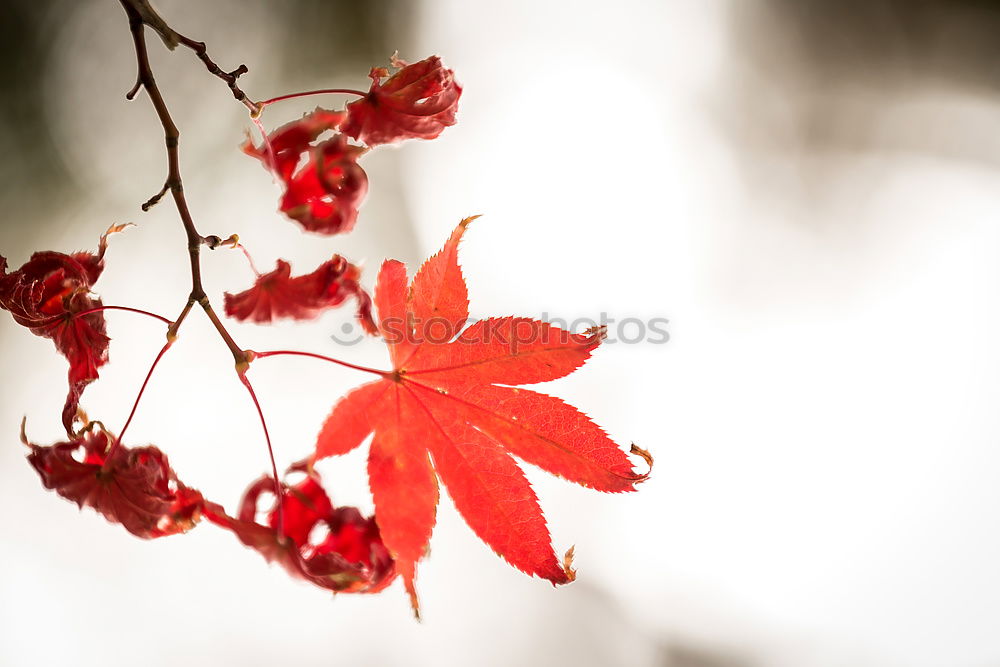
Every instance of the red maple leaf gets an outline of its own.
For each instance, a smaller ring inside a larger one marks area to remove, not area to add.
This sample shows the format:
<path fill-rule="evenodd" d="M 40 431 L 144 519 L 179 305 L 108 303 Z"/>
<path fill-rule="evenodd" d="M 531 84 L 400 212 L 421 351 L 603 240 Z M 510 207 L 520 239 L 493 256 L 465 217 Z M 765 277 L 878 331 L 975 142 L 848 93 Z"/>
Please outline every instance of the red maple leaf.
<path fill-rule="evenodd" d="M 42 446 L 28 442 L 22 427 L 22 440 L 31 450 L 27 458 L 41 478 L 43 485 L 81 507 L 91 507 L 113 523 L 119 523 L 133 535 L 149 539 L 184 532 L 199 521 L 203 500 L 200 493 L 181 484 L 169 465 L 166 455 L 156 447 L 129 448 L 121 445 L 113 446 L 114 439 L 92 422 L 71 441 Z"/>
<path fill-rule="evenodd" d="M 236 294 L 225 293 L 225 311 L 227 315 L 241 321 L 249 319 L 257 323 L 270 323 L 276 319 L 287 318 L 298 320 L 313 319 L 326 310 L 339 305 L 352 295 L 358 301 L 357 316 L 363 328 L 370 333 L 376 332 L 371 312 L 371 299 L 358 283 L 359 269 L 339 255 L 335 255 L 309 274 L 292 277 L 289 263 L 281 259 L 277 260 L 277 268 L 272 272 L 258 276 L 252 288 Z"/>
<path fill-rule="evenodd" d="M 467 287 L 456 257 L 459 242 L 471 218 L 461 222 L 441 251 L 427 260 L 409 285 L 404 265 L 392 259 L 383 264 L 374 294 L 381 329 L 395 370 L 383 373 L 383 379 L 354 389 L 334 406 L 318 437 L 316 458 L 347 453 L 374 431 L 368 462 L 369 480 L 381 533 L 417 609 L 413 583 L 416 563 L 424 554 L 434 524 L 440 478 L 467 523 L 493 550 L 518 569 L 559 584 L 574 578 L 568 562 L 560 563 L 551 546 L 550 535 L 531 486 L 511 455 L 581 485 L 605 492 L 629 491 L 647 476 L 635 472 L 626 454 L 590 418 L 555 397 L 512 386 L 547 381 L 569 374 L 583 364 L 604 336 L 601 330 L 576 335 L 537 320 L 509 317 L 479 321 L 462 330 L 468 318 Z"/>
<path fill-rule="evenodd" d="M 437 137 L 445 127 L 453 125 L 462 88 L 455 80 L 453 70 L 444 68 L 439 57 L 433 56 L 413 64 L 407 64 L 394 56 L 391 63 L 400 70 L 391 76 L 386 68 L 372 68 L 369 75 L 373 83 L 367 96 L 346 106 L 347 118 L 339 128 L 345 134 L 369 146 L 397 142 L 409 138 L 432 139 Z"/>
<path fill-rule="evenodd" d="M 365 519 L 355 507 L 335 508 L 323 488 L 318 474 L 297 463 L 289 471 L 306 473 L 305 479 L 294 485 L 282 485 L 282 511 L 283 525 L 279 527 L 276 507 L 267 513 L 266 525 L 256 522 L 262 495 L 274 493 L 274 479 L 266 475 L 249 486 L 241 501 L 236 518 L 229 516 L 220 505 L 205 502 L 205 516 L 211 521 L 231 531 L 247 546 L 259 552 L 270 562 L 279 562 L 291 575 L 335 592 L 375 593 L 389 585 L 396 576 L 393 561 L 381 540 L 375 519 Z"/>
<path fill-rule="evenodd" d="M 63 424 L 70 432 L 84 388 L 99 376 L 98 369 L 107 363 L 109 342 L 103 312 L 82 313 L 102 306 L 101 300 L 90 292 L 103 271 L 108 235 L 122 230 L 126 225 L 112 226 L 101 238 L 98 253 L 80 252 L 70 255 L 53 251 L 37 252 L 19 269 L 8 274 L 6 258 L 0 257 L 0 307 L 10 312 L 16 322 L 39 336 L 53 340 L 56 347 L 69 361 L 69 391 L 63 411 Z"/>
<path fill-rule="evenodd" d="M 284 190 L 279 209 L 308 231 L 329 235 L 349 231 L 355 223 L 359 207 L 367 194 L 368 182 L 367 175 L 356 161 L 367 149 L 349 144 L 343 134 L 337 134 L 317 144 L 313 144 L 324 132 L 336 129 L 344 118 L 344 113 L 318 109 L 299 120 L 285 125 L 275 131 L 258 148 L 248 141 L 243 147 L 244 152 L 258 159 L 282 181 Z"/>

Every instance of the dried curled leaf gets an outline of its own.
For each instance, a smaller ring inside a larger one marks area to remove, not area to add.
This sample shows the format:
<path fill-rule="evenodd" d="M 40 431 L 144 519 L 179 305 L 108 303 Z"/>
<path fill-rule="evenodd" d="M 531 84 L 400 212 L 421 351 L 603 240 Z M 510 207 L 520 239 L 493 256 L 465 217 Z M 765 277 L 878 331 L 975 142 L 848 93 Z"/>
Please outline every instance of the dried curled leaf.
<path fill-rule="evenodd" d="M 22 432 L 22 439 L 31 450 L 27 458 L 41 478 L 45 487 L 74 502 L 81 508 L 88 506 L 101 514 L 110 522 L 120 524 L 132 534 L 145 539 L 161 537 L 187 531 L 199 521 L 203 500 L 200 493 L 183 485 L 170 467 L 166 455 L 154 446 L 131 448 L 120 445 L 112 449 L 113 438 L 103 430 L 92 424 L 73 440 L 40 447 L 29 442 Z"/>
<path fill-rule="evenodd" d="M 360 272 L 355 266 L 339 255 L 335 255 L 311 273 L 292 277 L 289 263 L 279 258 L 275 271 L 258 276 L 252 288 L 236 294 L 225 293 L 225 311 L 227 315 L 241 321 L 249 320 L 259 324 L 270 323 L 278 319 L 310 320 L 318 316 L 327 309 L 341 305 L 349 296 L 357 300 L 357 317 L 363 328 L 369 333 L 375 333 L 376 329 L 372 318 L 370 297 L 361 287 L 358 281 Z"/>
<path fill-rule="evenodd" d="M 274 478 L 264 476 L 249 486 L 243 497 L 236 517 L 229 516 L 221 506 L 210 502 L 205 503 L 205 516 L 214 523 L 233 532 L 243 544 L 259 552 L 270 562 L 277 562 L 292 575 L 337 593 L 375 593 L 387 587 L 396 576 L 394 563 L 380 536 L 378 526 L 373 518 L 364 518 L 355 507 L 333 507 L 317 473 L 298 463 L 289 472 L 305 472 L 305 476 L 297 485 L 282 484 L 283 525 L 279 528 L 276 508 L 266 512 L 265 523 L 259 523 L 256 518 L 262 511 L 261 504 L 262 496 L 273 495 Z"/>
<path fill-rule="evenodd" d="M 279 208 L 287 216 L 298 223 L 307 231 L 328 235 L 349 231 L 355 223 L 359 208 L 367 193 L 368 185 L 367 175 L 356 162 L 366 149 L 349 144 L 345 136 L 340 133 L 318 143 L 314 143 L 324 132 L 335 130 L 344 119 L 344 113 L 318 109 L 301 119 L 285 125 L 275 131 L 258 147 L 248 141 L 243 147 L 244 152 L 260 160 L 283 183 L 284 191 Z"/>
<path fill-rule="evenodd" d="M 369 146 L 396 142 L 411 138 L 432 139 L 440 135 L 445 127 L 453 125 L 462 88 L 455 80 L 453 71 L 444 67 L 439 57 L 433 56 L 410 65 L 394 57 L 392 65 L 401 69 L 391 76 L 386 68 L 373 68 L 369 75 L 373 82 L 367 96 L 346 106 L 347 119 L 341 126 L 341 132 Z"/>
<path fill-rule="evenodd" d="M 37 252 L 16 271 L 7 274 L 7 260 L 0 256 L 0 307 L 10 312 L 16 322 L 40 337 L 51 339 L 70 364 L 68 375 L 69 391 L 63 411 L 63 422 L 67 432 L 71 432 L 81 395 L 86 386 L 99 376 L 98 369 L 107 363 L 109 343 L 104 315 L 101 311 L 78 315 L 103 306 L 101 299 L 92 294 L 91 289 L 103 272 L 107 238 L 111 234 L 122 231 L 127 225 L 114 225 L 100 238 L 98 253 L 80 252 L 69 254 L 52 251 Z"/>

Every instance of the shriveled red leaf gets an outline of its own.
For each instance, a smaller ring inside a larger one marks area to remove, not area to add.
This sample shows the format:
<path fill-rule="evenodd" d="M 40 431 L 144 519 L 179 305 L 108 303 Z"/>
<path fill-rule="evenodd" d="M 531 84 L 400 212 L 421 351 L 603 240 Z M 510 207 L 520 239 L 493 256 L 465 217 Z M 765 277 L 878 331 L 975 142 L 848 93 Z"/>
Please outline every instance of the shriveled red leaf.
<path fill-rule="evenodd" d="M 401 69 L 391 76 L 386 68 L 373 68 L 369 75 L 373 82 L 367 96 L 346 106 L 347 118 L 340 127 L 343 133 L 369 146 L 391 143 L 411 138 L 434 139 L 448 126 L 453 125 L 462 88 L 455 80 L 453 71 L 444 67 L 439 57 L 432 56 L 411 65 L 393 57 L 393 66 Z"/>
<path fill-rule="evenodd" d="M 319 108 L 305 115 L 301 119 L 287 123 L 270 133 L 266 142 L 257 147 L 249 140 L 241 147 L 245 153 L 262 161 L 276 176 L 284 181 L 289 180 L 299 164 L 303 153 L 308 152 L 313 142 L 323 133 L 330 130 L 336 130 L 345 118 L 344 112 L 327 110 Z"/>
<path fill-rule="evenodd" d="M 297 222 L 308 231 L 329 235 L 350 231 L 354 226 L 359 208 L 367 193 L 368 181 L 366 173 L 357 163 L 357 159 L 363 154 L 365 149 L 348 144 L 344 135 L 337 135 L 313 148 L 306 165 L 290 179 L 280 205 L 282 212 Z"/>
<path fill-rule="evenodd" d="M 367 194 L 368 184 L 367 175 L 356 161 L 367 149 L 349 144 L 343 134 L 337 134 L 317 144 L 313 143 L 326 131 L 336 129 L 344 117 L 343 113 L 317 109 L 298 121 L 287 124 L 269 135 L 268 140 L 258 147 L 249 142 L 243 146 L 244 152 L 258 159 L 282 181 L 284 191 L 279 208 L 285 215 L 299 223 L 307 231 L 328 235 L 349 231 L 355 223 L 359 207 Z"/>
<path fill-rule="evenodd" d="M 569 558 L 561 563 L 552 549 L 549 533 L 535 495 L 512 455 L 581 485 L 607 492 L 630 491 L 648 475 L 635 472 L 625 452 L 582 412 L 551 396 L 507 385 L 543 382 L 567 375 L 582 365 L 604 337 L 600 328 L 577 335 L 536 320 L 509 317 L 482 321 L 462 329 L 468 318 L 467 288 L 457 260 L 458 245 L 470 219 L 461 222 L 440 252 L 431 257 L 408 284 L 404 265 L 390 260 L 383 264 L 375 292 L 379 329 L 388 345 L 394 368 L 381 379 L 354 390 L 335 405 L 318 436 L 315 458 L 347 453 L 374 432 L 369 459 L 369 478 L 382 535 L 412 596 L 416 562 L 423 556 L 432 529 L 438 494 L 433 472 L 443 482 L 460 513 L 478 536 L 514 567 L 557 584 L 573 580 Z"/>
<path fill-rule="evenodd" d="M 81 507 L 91 507 L 113 523 L 119 523 L 132 534 L 146 539 L 166 536 L 187 531 L 200 519 L 203 501 L 200 493 L 183 485 L 170 467 L 167 457 L 156 446 L 130 448 L 120 445 L 112 449 L 113 438 L 92 424 L 73 440 L 46 446 L 35 445 L 22 438 L 31 450 L 27 458 L 41 478 L 43 485 Z"/>
<path fill-rule="evenodd" d="M 7 261 L 0 256 L 0 307 L 10 312 L 17 323 L 27 328 L 36 335 L 53 340 L 56 347 L 70 363 L 68 375 L 69 391 L 63 411 L 63 424 L 70 433 L 84 387 L 99 377 L 98 369 L 107 363 L 109 342 L 103 311 L 76 315 L 103 306 L 101 300 L 90 292 L 103 271 L 108 235 L 122 230 L 126 225 L 117 225 L 110 228 L 101 238 L 98 253 L 81 252 L 70 254 L 51 251 L 37 252 L 17 270 L 7 274 Z"/>
<path fill-rule="evenodd" d="M 376 593 L 389 585 L 396 575 L 393 559 L 382 542 L 378 526 L 373 518 L 364 518 L 355 507 L 333 507 L 317 473 L 298 463 L 290 471 L 305 473 L 304 479 L 295 485 L 282 485 L 283 524 L 279 533 L 277 508 L 267 511 L 264 525 L 256 520 L 263 511 L 261 501 L 263 496 L 273 496 L 274 478 L 265 476 L 250 485 L 243 497 L 236 517 L 229 516 L 219 504 L 205 502 L 205 516 L 211 521 L 231 531 L 247 546 L 259 552 L 270 562 L 277 562 L 292 575 L 334 592 Z"/>
<path fill-rule="evenodd" d="M 276 270 L 258 277 L 253 287 L 237 294 L 225 293 L 225 311 L 227 315 L 241 321 L 248 320 L 258 323 L 268 323 L 284 318 L 299 320 L 313 319 L 327 309 L 340 305 L 350 296 L 358 300 L 357 317 L 363 328 L 369 333 L 375 333 L 376 329 L 371 312 L 371 299 L 358 283 L 359 269 L 339 255 L 335 255 L 311 273 L 292 277 L 290 265 L 284 260 L 278 259 Z"/>

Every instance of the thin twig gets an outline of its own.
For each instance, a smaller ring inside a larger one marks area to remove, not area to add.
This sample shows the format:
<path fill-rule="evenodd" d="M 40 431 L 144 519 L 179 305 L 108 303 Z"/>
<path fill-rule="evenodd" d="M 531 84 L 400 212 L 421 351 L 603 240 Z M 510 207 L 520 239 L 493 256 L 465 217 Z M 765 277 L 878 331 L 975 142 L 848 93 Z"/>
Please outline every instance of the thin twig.
<path fill-rule="evenodd" d="M 168 162 L 168 174 L 164 185 L 170 191 L 187 236 L 192 280 L 192 286 L 189 300 L 198 303 L 206 313 L 232 354 L 238 368 L 245 368 L 247 361 L 242 348 L 236 343 L 214 311 L 202 285 L 200 259 L 200 251 L 203 236 L 198 232 L 190 212 L 184 193 L 179 162 L 179 131 L 171 116 L 156 82 L 150 65 L 146 43 L 143 17 L 131 0 L 120 0 L 128 18 L 134 44 L 138 69 L 138 80 L 147 93 L 163 128 Z M 171 328 L 176 332 L 176 326 Z"/>
<path fill-rule="evenodd" d="M 247 353 L 236 343 L 213 308 L 202 284 L 200 260 L 200 250 L 205 238 L 197 230 L 185 198 L 179 164 L 179 131 L 172 118 L 156 83 L 150 64 L 145 38 L 145 17 L 138 3 L 145 7 L 145 0 L 120 0 L 128 18 L 136 55 L 138 70 L 136 87 L 130 95 L 137 93 L 140 86 L 146 90 L 163 128 L 169 171 L 163 188 L 170 191 L 187 237 L 191 272 L 191 290 L 187 303 L 177 320 L 170 325 L 167 334 L 167 342 L 152 365 L 126 424 L 122 431 L 122 436 L 131 421 L 147 383 L 160 359 L 176 338 L 178 329 L 190 312 L 195 302 L 199 304 L 233 355 L 239 377 L 249 393 L 259 415 L 274 476 L 279 537 L 284 524 L 281 487 L 271 441 L 265 417 L 252 386 L 246 376 L 249 361 Z M 183 45 L 195 51 L 211 73 L 227 82 L 235 97 L 250 109 L 252 117 L 259 115 L 259 107 L 244 94 L 237 84 L 237 78 L 248 70 L 242 65 L 231 73 L 224 73 L 208 56 L 205 44 L 191 40 L 173 31 L 164 22 L 163 27 Z M 157 201 L 164 193 L 152 198 Z"/>
<path fill-rule="evenodd" d="M 226 82 L 236 100 L 244 104 L 254 116 L 259 115 L 261 107 L 250 99 L 239 87 L 237 81 L 240 76 L 247 73 L 248 69 L 244 63 L 230 73 L 224 71 L 208 56 L 206 44 L 175 33 L 180 44 L 192 50 L 205 65 L 210 73 Z"/>
<path fill-rule="evenodd" d="M 169 190 L 169 186 L 166 182 L 158 193 L 156 193 L 140 206 L 143 212 L 148 212 L 152 207 L 156 205 Z M 132 98 L 127 96 L 130 100 Z"/>

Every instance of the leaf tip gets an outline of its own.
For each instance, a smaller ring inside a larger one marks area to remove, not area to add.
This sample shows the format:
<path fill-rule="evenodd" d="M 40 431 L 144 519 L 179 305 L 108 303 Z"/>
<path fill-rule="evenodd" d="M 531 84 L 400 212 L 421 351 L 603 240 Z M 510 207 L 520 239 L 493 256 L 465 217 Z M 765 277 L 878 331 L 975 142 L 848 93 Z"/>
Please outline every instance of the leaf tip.
<path fill-rule="evenodd" d="M 639 447 L 634 443 L 632 443 L 630 453 L 641 457 L 646 463 L 649 469 L 636 480 L 635 483 L 642 483 L 648 479 L 653 469 L 654 459 L 652 455 L 649 451 Z"/>
<path fill-rule="evenodd" d="M 415 588 L 415 584 L 413 578 L 408 576 L 404 576 L 404 584 L 409 597 L 412 610 L 416 621 L 420 622 L 421 620 L 418 595 Z"/>
<path fill-rule="evenodd" d="M 125 223 L 113 224 L 104 232 L 104 236 L 109 236 L 116 233 L 119 233 L 130 227 L 136 227 L 137 225 L 132 222 L 127 222 Z"/>
<path fill-rule="evenodd" d="M 128 221 L 127 223 L 113 224 L 102 234 L 99 240 L 98 251 L 98 258 L 103 258 L 108 246 L 108 239 L 111 235 L 123 232 L 126 228 L 138 226 L 134 223 Z"/>
<path fill-rule="evenodd" d="M 577 570 L 573 566 L 573 562 L 575 554 L 575 544 L 568 549 L 563 558 L 562 566 L 566 579 L 565 583 L 569 583 L 575 581 L 577 574 Z"/>
<path fill-rule="evenodd" d="M 473 221 L 483 216 L 481 214 L 477 214 L 465 218 L 460 221 L 459 226 L 460 230 L 465 230 Z"/>
<path fill-rule="evenodd" d="M 405 265 L 398 260 L 390 258 L 386 258 L 380 266 L 380 273 L 389 270 L 398 270 L 397 266 L 398 267 L 403 267 L 405 271 Z"/>
<path fill-rule="evenodd" d="M 584 335 L 585 335 L 600 342 L 607 338 L 607 325 L 598 325 L 584 330 Z"/>
<path fill-rule="evenodd" d="M 397 69 L 401 69 L 406 67 L 410 64 L 403 59 L 399 58 L 399 52 L 397 48 L 394 52 L 390 58 L 390 62 L 393 67 Z"/>
<path fill-rule="evenodd" d="M 582 349 L 588 353 L 597 348 L 607 337 L 607 326 L 599 325 L 587 329 L 581 334 L 574 334 L 571 336 L 582 345 Z"/>

